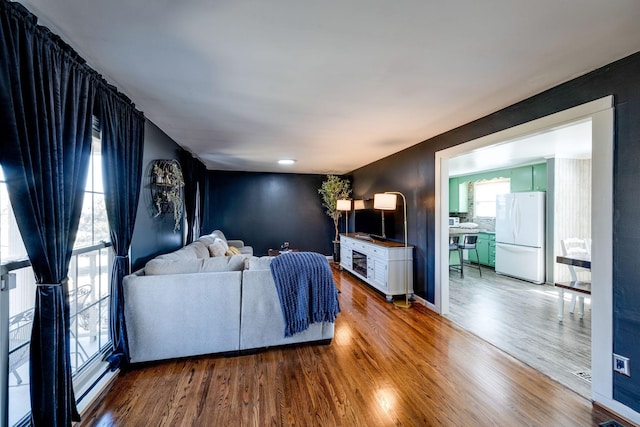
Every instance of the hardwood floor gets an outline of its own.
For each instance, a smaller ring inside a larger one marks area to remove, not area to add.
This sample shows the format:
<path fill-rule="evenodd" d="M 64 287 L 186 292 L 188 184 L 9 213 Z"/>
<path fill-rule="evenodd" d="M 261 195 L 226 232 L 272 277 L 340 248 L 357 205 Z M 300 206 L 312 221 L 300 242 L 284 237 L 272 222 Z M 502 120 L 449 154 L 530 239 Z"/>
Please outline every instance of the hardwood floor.
<path fill-rule="evenodd" d="M 112 386 L 84 416 L 80 426 L 289 426 L 383 426 L 388 425 L 425 426 L 595 426 L 613 417 L 595 407 L 586 399 L 417 303 L 407 310 L 395 307 L 361 281 L 334 268 L 334 276 L 340 290 L 341 312 L 337 318 L 335 338 L 330 345 L 305 345 L 264 350 L 254 354 L 231 357 L 207 356 L 162 362 L 136 367 L 120 375 Z"/>
<path fill-rule="evenodd" d="M 482 278 L 476 269 L 466 268 L 464 280 L 453 269 L 450 274 L 450 313 L 447 317 L 469 331 L 570 388 L 586 398 L 591 398 L 591 383 L 578 374 L 591 375 L 591 305 L 585 304 L 584 318 L 580 319 L 577 313 L 569 314 L 569 299 L 565 305 L 565 314 L 563 322 L 558 321 L 558 291 L 550 286 L 534 284 L 498 275 L 491 268 L 482 268 Z"/>

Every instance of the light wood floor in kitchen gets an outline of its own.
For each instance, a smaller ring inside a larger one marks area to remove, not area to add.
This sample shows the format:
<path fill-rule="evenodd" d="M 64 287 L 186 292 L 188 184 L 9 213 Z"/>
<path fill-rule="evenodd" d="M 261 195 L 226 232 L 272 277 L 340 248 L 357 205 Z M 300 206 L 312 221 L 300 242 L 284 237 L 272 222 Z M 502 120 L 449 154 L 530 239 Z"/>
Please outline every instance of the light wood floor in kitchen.
<path fill-rule="evenodd" d="M 347 272 L 339 272 L 334 265 L 333 272 L 340 294 L 341 311 L 336 322 L 335 337 L 330 345 L 304 345 L 264 350 L 251 354 L 228 357 L 212 355 L 159 362 L 138 366 L 120 375 L 112 385 L 84 415 L 79 426 L 289 426 L 543 426 L 595 426 L 614 418 L 583 397 L 417 303 L 409 309 L 401 309 L 385 302 L 384 297 Z M 484 305 L 490 312 L 495 303 L 488 299 Z"/>
<path fill-rule="evenodd" d="M 569 297 L 566 297 L 564 322 L 558 322 L 558 292 L 551 286 L 534 284 L 498 275 L 491 268 L 483 268 L 481 278 L 476 268 L 465 267 L 465 278 L 461 280 L 459 272 L 450 271 L 450 313 L 447 317 L 465 329 L 570 388 L 585 397 L 591 398 L 590 368 L 591 338 L 591 309 L 586 298 L 584 319 L 580 319 L 577 313 L 569 314 Z"/>

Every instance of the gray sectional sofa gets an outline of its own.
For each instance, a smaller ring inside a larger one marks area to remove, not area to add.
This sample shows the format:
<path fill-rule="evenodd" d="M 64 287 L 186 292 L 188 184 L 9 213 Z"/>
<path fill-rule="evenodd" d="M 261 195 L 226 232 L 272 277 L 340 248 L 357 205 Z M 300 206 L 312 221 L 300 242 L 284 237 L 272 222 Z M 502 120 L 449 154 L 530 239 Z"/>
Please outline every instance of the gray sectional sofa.
<path fill-rule="evenodd" d="M 278 296 L 269 266 L 271 257 L 254 257 L 244 244 L 245 253 L 211 257 L 209 248 L 221 232 L 215 232 L 175 252 L 157 257 L 147 263 L 144 268 L 124 278 L 125 317 L 127 326 L 130 361 L 134 363 L 215 353 L 223 353 L 305 342 L 322 341 L 330 342 L 334 335 L 334 324 L 329 322 L 311 324 L 308 329 L 291 337 L 284 338 L 285 325 Z"/>

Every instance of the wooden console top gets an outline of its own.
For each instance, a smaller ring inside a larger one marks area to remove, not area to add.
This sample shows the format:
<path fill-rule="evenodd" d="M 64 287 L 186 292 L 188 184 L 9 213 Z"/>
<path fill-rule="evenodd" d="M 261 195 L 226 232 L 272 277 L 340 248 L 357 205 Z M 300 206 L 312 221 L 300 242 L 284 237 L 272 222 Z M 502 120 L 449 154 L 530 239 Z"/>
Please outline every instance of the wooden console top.
<path fill-rule="evenodd" d="M 393 241 L 376 239 L 371 237 L 367 234 L 359 233 L 348 233 L 346 234 L 342 233 L 341 236 L 343 236 L 359 240 L 363 242 L 378 245 L 384 247 L 393 248 L 404 247 L 404 243 Z M 408 245 L 409 249 L 413 247 L 412 245 Z"/>

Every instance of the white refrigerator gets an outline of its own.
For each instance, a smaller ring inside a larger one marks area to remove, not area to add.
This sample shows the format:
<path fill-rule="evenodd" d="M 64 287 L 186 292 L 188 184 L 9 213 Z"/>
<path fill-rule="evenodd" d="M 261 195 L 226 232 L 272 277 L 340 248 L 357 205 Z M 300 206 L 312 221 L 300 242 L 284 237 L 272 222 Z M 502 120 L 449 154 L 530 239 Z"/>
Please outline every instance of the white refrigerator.
<path fill-rule="evenodd" d="M 496 217 L 495 236 L 496 240 L 495 271 L 499 274 L 507 275 L 539 284 L 545 282 L 545 192 L 522 192 L 499 195 L 496 200 Z"/>

